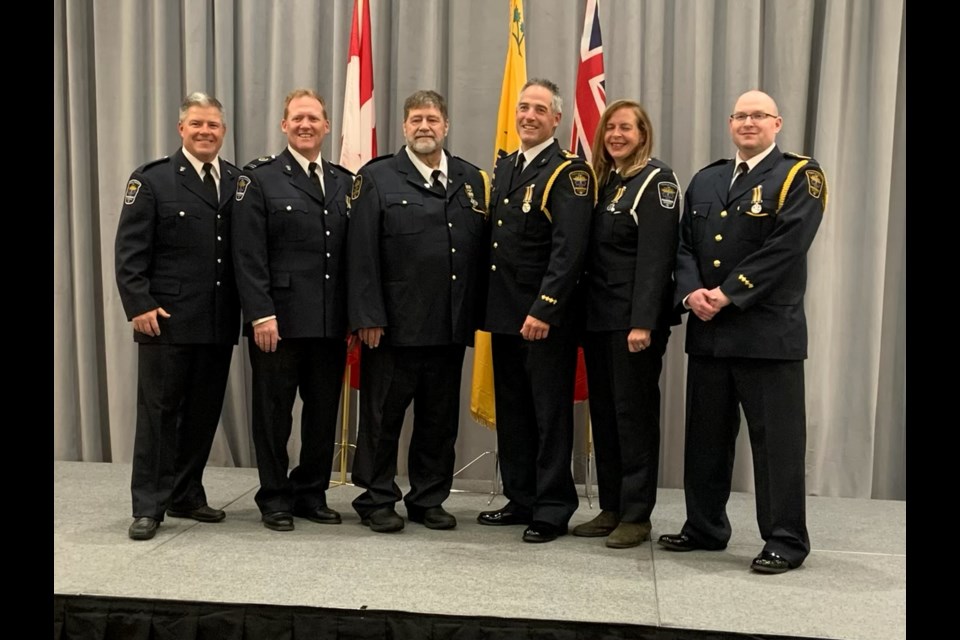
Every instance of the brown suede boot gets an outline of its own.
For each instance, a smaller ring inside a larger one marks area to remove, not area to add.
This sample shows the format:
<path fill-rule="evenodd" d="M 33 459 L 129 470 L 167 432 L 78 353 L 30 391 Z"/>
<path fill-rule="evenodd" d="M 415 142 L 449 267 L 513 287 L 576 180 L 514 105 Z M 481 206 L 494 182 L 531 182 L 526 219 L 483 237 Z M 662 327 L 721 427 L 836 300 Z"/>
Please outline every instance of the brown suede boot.
<path fill-rule="evenodd" d="M 617 513 L 610 511 L 604 510 L 590 521 L 581 524 L 575 527 L 572 532 L 573 536 L 586 537 L 601 537 L 609 535 L 613 531 L 614 531 L 619 523 L 619 517 Z"/>
<path fill-rule="evenodd" d="M 609 536 L 606 542 L 606 546 L 612 548 L 629 548 L 637 546 L 649 538 L 651 527 L 651 522 L 635 523 L 621 522 Z"/>

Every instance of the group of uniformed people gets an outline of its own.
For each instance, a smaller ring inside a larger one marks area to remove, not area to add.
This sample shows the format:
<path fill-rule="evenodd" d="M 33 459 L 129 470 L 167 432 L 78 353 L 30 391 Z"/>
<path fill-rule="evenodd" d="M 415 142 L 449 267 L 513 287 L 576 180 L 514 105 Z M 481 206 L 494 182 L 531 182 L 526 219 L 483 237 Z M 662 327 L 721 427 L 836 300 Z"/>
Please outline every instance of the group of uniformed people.
<path fill-rule="evenodd" d="M 724 549 L 731 532 L 726 515 L 740 405 L 746 415 L 753 447 L 759 526 L 766 545 L 751 567 L 774 574 L 800 566 L 810 549 L 803 514 L 805 429 L 803 393 L 805 257 L 826 203 L 826 181 L 815 161 L 779 151 L 774 140 L 783 122 L 771 97 L 755 90 L 740 97 L 728 122 L 738 155 L 710 165 L 694 177 L 684 199 L 674 171 L 651 155 L 654 130 L 640 103 L 619 99 L 605 110 L 593 141 L 593 165 L 562 149 L 554 136 L 563 111 L 559 90 L 550 80 L 534 79 L 523 86 L 515 114 L 521 149 L 498 160 L 493 177 L 443 148 L 450 122 L 445 99 L 434 91 L 416 91 L 404 101 L 402 149 L 368 162 L 356 175 L 321 158 L 320 147 L 330 127 L 323 98 L 302 88 L 287 95 L 281 125 L 288 147 L 238 168 L 218 157 L 226 129 L 221 103 L 204 93 L 190 94 L 180 107 L 181 150 L 137 169 L 127 184 L 116 242 L 116 281 L 139 348 L 137 424 L 132 478 L 133 540 L 151 539 L 165 516 L 217 523 L 226 513 L 208 506 L 201 479 L 217 425 L 242 314 L 252 371 L 252 428 L 261 485 L 255 499 L 267 529 L 290 531 L 297 517 L 328 525 L 342 520 L 326 503 L 346 352 L 356 339 L 362 343 L 360 421 L 352 479 L 364 491 L 352 503 L 363 524 L 378 532 L 399 532 L 406 523 L 394 507 L 402 498 L 408 519 L 432 529 L 452 529 L 457 518 L 442 507 L 452 488 L 463 357 L 478 328 L 492 333 L 498 445 L 506 506 L 477 515 L 482 525 L 524 525 L 524 542 L 548 542 L 564 534 L 579 503 L 570 467 L 573 442 L 573 393 L 578 344 L 585 348 L 602 512 L 573 530 L 573 535 L 605 537 L 609 548 L 632 548 L 649 538 L 658 477 L 661 366 L 672 325 L 689 309 L 685 482 L 688 516 L 682 532 L 658 539 L 669 550 Z M 404 496 L 395 482 L 400 431 L 409 403 L 416 402 L 408 462 L 410 489 Z M 300 464 L 290 471 L 287 449 L 296 394 L 303 401 Z"/>

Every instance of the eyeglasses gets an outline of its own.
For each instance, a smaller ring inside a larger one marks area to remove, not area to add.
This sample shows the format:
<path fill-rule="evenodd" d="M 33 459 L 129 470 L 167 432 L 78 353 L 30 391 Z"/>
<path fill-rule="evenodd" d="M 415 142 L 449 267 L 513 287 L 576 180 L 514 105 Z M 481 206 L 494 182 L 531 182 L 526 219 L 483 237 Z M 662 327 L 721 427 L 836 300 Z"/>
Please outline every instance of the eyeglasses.
<path fill-rule="evenodd" d="M 730 115 L 730 118 L 735 121 L 740 123 L 744 122 L 749 118 L 755 122 L 761 122 L 767 118 L 777 118 L 780 116 L 763 112 L 757 112 L 748 114 L 746 113 L 738 112 Z"/>

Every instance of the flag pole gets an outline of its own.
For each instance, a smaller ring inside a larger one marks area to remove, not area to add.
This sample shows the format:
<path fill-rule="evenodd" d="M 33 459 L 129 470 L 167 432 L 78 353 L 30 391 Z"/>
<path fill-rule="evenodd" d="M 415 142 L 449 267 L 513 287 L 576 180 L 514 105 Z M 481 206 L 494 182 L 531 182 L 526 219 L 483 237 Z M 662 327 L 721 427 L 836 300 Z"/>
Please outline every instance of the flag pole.
<path fill-rule="evenodd" d="M 369 0 L 354 0 L 344 94 L 340 156 L 340 164 L 352 172 L 357 173 L 363 165 L 377 155 L 377 149 L 372 59 L 372 44 L 370 8 Z M 340 485 L 351 484 L 347 479 L 348 450 L 356 445 L 350 443 L 351 404 L 352 376 L 354 370 L 359 371 L 359 355 L 360 345 L 356 344 L 348 351 L 342 392 L 341 425 L 337 456 L 340 464 Z M 358 389 L 357 393 L 358 403 L 360 394 Z"/>

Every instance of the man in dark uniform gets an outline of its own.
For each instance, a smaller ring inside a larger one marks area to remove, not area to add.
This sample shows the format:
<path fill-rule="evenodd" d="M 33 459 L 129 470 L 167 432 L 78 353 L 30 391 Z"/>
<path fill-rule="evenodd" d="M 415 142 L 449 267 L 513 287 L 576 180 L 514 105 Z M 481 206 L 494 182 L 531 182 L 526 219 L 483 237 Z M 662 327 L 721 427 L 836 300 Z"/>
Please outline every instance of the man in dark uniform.
<path fill-rule="evenodd" d="M 573 438 L 573 402 L 577 349 L 571 298 L 582 269 L 596 194 L 596 182 L 591 167 L 578 157 L 562 150 L 553 136 L 561 118 L 561 101 L 557 85 L 547 80 L 529 80 L 520 94 L 515 120 L 522 148 L 497 162 L 491 197 L 492 238 L 485 329 L 491 331 L 499 458 L 507 504 L 502 510 L 480 512 L 478 522 L 488 525 L 529 524 L 522 537 L 525 542 L 548 542 L 567 532 L 567 523 L 579 504 L 570 467 Z"/>
<path fill-rule="evenodd" d="M 658 543 L 671 550 L 725 549 L 732 530 L 724 508 L 729 497 L 741 406 L 746 417 L 752 446 L 758 525 L 766 546 L 750 565 L 758 572 L 780 573 L 800 566 L 811 549 L 805 522 L 805 448 L 806 438 L 803 361 L 807 355 L 807 330 L 803 304 L 806 284 L 806 255 L 821 222 L 827 199 L 826 180 L 816 160 L 781 151 L 774 141 L 783 123 L 773 98 L 758 90 L 742 94 L 728 120 L 737 158 L 715 162 L 694 175 L 687 192 L 677 264 L 677 302 L 693 312 L 688 320 L 686 350 L 689 355 L 686 410 L 685 483 L 687 519 L 681 533 L 661 536 Z"/>
<path fill-rule="evenodd" d="M 452 486 L 459 418 L 461 370 L 466 346 L 473 346 L 474 333 L 479 327 L 485 290 L 489 179 L 480 169 L 442 149 L 449 125 L 445 99 L 434 91 L 416 91 L 405 101 L 403 128 L 406 145 L 397 154 L 374 159 L 360 171 L 354 186 L 353 219 L 349 243 L 349 324 L 363 342 L 360 394 L 360 424 L 352 480 L 367 490 L 352 502 L 365 525 L 378 532 L 394 532 L 404 528 L 404 519 L 396 513 L 393 505 L 403 497 L 409 519 L 436 530 L 456 527 L 456 518 L 441 507 Z M 395 482 L 399 438 L 406 410 L 412 400 L 416 407 L 408 457 L 410 491 L 404 497 Z"/>
<path fill-rule="evenodd" d="M 255 497 L 265 527 L 278 531 L 293 530 L 293 515 L 323 524 L 340 524 L 340 514 L 327 507 L 325 493 L 329 485 L 339 399 L 346 354 L 346 245 L 352 173 L 321 158 L 320 145 L 330 129 L 323 99 L 311 90 L 299 89 L 287 95 L 281 127 L 289 146 L 278 156 L 263 157 L 248 164 L 238 180 L 235 198 L 234 257 L 253 374 L 252 428 L 261 486 Z M 303 403 L 301 418 L 301 449 L 299 465 L 288 474 L 287 444 L 292 428 L 292 410 L 298 390 Z"/>
<path fill-rule="evenodd" d="M 138 344 L 138 404 L 132 475 L 133 522 L 127 534 L 134 540 L 151 539 L 165 515 L 219 523 L 226 513 L 208 506 L 202 476 L 219 420 L 232 354 L 239 330 L 239 305 L 230 256 L 230 222 L 237 167 L 218 157 L 226 129 L 221 102 L 203 93 L 192 93 L 181 104 L 178 127 L 184 146 L 173 155 L 144 165 L 133 173 L 127 186 L 115 244 L 116 275 L 121 300 Z"/>

